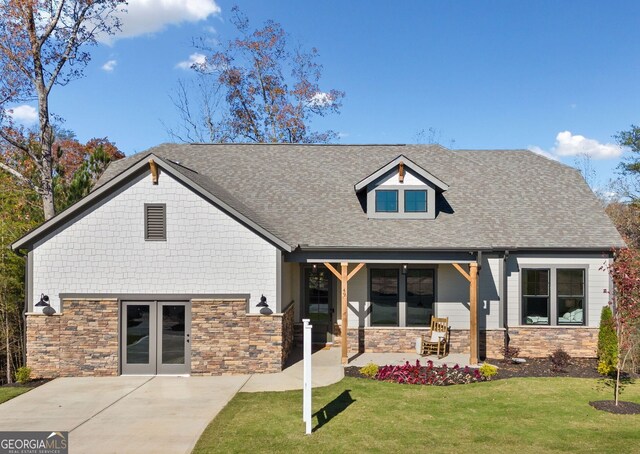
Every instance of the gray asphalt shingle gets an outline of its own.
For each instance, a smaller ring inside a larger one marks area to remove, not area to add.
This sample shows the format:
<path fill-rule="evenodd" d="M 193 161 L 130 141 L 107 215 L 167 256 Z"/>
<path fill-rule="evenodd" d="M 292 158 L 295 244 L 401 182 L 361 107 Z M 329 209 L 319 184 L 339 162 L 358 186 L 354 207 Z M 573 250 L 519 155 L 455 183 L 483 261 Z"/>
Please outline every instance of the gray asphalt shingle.
<path fill-rule="evenodd" d="M 244 144 L 164 144 L 111 164 L 99 182 L 104 183 L 150 153 L 174 162 L 173 169 L 180 172 L 293 247 L 303 245 L 317 247 L 430 249 L 463 248 L 589 248 L 606 250 L 625 245 L 600 204 L 577 170 L 525 150 L 451 150 L 435 145 L 298 145 Z M 395 158 L 401 153 L 450 186 L 441 200 L 451 208 L 440 211 L 436 220 L 368 219 L 355 194 L 354 185 Z"/>

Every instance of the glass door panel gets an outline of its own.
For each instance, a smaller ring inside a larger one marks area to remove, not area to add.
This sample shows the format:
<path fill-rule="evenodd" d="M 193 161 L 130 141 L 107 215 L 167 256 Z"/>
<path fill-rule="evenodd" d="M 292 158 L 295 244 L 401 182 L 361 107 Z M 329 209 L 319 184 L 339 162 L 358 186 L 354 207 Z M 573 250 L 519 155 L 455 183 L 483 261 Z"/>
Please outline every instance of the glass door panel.
<path fill-rule="evenodd" d="M 189 362 L 190 328 L 187 303 L 175 302 L 160 302 L 158 309 L 158 330 L 159 334 L 158 345 L 158 374 L 176 374 L 189 373 L 190 366 Z"/>
<path fill-rule="evenodd" d="M 305 317 L 311 319 L 313 342 L 320 343 L 331 342 L 333 319 L 333 304 L 331 278 L 329 270 L 324 267 L 318 266 L 316 269 L 310 268 L 305 269 L 304 277 L 305 293 Z"/>
<path fill-rule="evenodd" d="M 154 303 L 139 302 L 131 303 L 124 302 L 123 305 L 122 328 L 123 337 L 122 348 L 122 374 L 151 374 L 155 373 L 155 313 L 156 309 Z"/>

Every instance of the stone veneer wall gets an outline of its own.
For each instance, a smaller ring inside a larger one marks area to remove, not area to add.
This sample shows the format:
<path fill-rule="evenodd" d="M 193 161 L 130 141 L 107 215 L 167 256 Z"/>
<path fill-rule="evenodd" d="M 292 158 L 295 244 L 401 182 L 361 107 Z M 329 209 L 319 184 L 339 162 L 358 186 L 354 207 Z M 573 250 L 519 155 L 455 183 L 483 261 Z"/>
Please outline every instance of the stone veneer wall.
<path fill-rule="evenodd" d="M 350 352 L 361 352 L 382 353 L 391 352 L 416 353 L 416 339 L 422 335 L 429 336 L 429 329 L 411 328 L 373 328 L 348 329 L 348 340 Z M 501 357 L 501 350 L 504 345 L 504 330 L 480 330 L 480 357 Z M 450 330 L 449 347 L 449 353 L 468 353 L 470 348 L 469 337 L 469 330 Z M 340 333 L 340 327 L 336 325 L 336 333 L 335 342 L 338 346 L 341 342 Z"/>
<path fill-rule="evenodd" d="M 520 356 L 527 357 L 544 357 L 548 356 L 560 347 L 570 355 L 574 357 L 597 357 L 598 328 L 576 327 L 538 327 L 518 327 L 509 329 L 510 346 L 516 347 L 520 348 Z"/>
<path fill-rule="evenodd" d="M 27 314 L 27 365 L 32 369 L 33 377 L 82 376 L 113 376 L 118 374 L 118 303 L 116 299 L 85 300 L 81 299 L 63 300 L 63 313 L 50 316 L 35 314 Z"/>
<path fill-rule="evenodd" d="M 191 369 L 193 375 L 211 375 L 261 373 L 272 373 L 281 371 L 293 345 L 293 307 L 288 308 L 284 314 L 260 315 L 246 313 L 247 301 L 234 299 L 193 299 L 192 304 L 191 341 Z"/>
<path fill-rule="evenodd" d="M 560 346 L 573 357 L 596 357 L 598 328 L 572 327 L 518 327 L 509 329 L 510 346 L 520 348 L 520 356 L 527 357 L 547 357 Z M 395 352 L 412 353 L 416 351 L 415 342 L 418 337 L 429 334 L 429 329 L 385 328 L 354 328 L 348 330 L 348 340 L 350 352 L 370 352 L 374 353 Z M 480 330 L 479 349 L 481 358 L 501 358 L 505 339 L 505 330 Z M 450 331 L 449 353 L 468 353 L 470 348 L 469 337 L 469 330 L 460 330 L 454 329 Z M 340 326 L 336 325 L 334 343 L 339 345 L 341 341 L 340 334 Z"/>
<path fill-rule="evenodd" d="M 282 314 L 262 315 L 246 314 L 246 300 L 192 300 L 191 358 L 192 374 L 209 375 L 280 372 L 293 346 L 293 305 Z M 118 299 L 86 300 L 63 300 L 63 313 L 50 316 L 35 314 L 27 314 L 27 363 L 35 377 L 82 376 L 113 376 L 118 374 L 119 349 L 118 334 Z"/>

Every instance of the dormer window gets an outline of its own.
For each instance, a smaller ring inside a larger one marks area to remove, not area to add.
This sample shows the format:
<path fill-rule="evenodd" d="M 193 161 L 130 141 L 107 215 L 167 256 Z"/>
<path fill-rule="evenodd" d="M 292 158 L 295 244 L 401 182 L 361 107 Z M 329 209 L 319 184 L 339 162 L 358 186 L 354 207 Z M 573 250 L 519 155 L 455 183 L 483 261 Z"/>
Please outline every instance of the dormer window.
<path fill-rule="evenodd" d="M 375 208 L 376 212 L 393 213 L 398 212 L 398 190 L 377 190 L 375 194 Z"/>
<path fill-rule="evenodd" d="M 355 185 L 356 192 L 366 191 L 366 210 L 368 218 L 377 219 L 436 219 L 436 195 L 447 190 L 449 186 L 402 155 L 397 158 Z"/>
<path fill-rule="evenodd" d="M 427 212 L 427 190 L 405 190 L 404 193 L 404 211 L 408 213 L 414 213 Z"/>

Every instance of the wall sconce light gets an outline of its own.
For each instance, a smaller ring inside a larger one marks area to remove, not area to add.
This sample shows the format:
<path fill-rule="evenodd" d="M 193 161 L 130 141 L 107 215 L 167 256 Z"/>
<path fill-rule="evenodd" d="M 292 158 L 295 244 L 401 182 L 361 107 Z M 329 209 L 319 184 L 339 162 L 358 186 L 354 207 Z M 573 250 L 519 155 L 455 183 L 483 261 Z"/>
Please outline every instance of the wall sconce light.
<path fill-rule="evenodd" d="M 317 264 L 313 264 L 312 267 L 313 272 L 316 273 L 317 271 Z"/>
<path fill-rule="evenodd" d="M 273 313 L 273 312 L 269 307 L 267 303 L 267 299 L 263 294 L 260 299 L 260 301 L 256 306 L 256 307 L 260 307 L 260 313 L 264 315 L 269 315 Z"/>
<path fill-rule="evenodd" d="M 55 314 L 56 312 L 54 308 L 50 306 L 49 301 L 49 296 L 42 293 L 39 302 L 34 305 L 37 307 L 43 307 L 42 313 L 49 316 Z"/>
<path fill-rule="evenodd" d="M 48 295 L 44 295 L 42 292 L 39 302 L 34 305 L 37 307 L 46 307 L 51 305 L 49 303 L 49 299 Z"/>
<path fill-rule="evenodd" d="M 402 274 L 405 275 L 407 274 L 408 265 L 407 264 L 403 264 L 402 267 Z"/>

